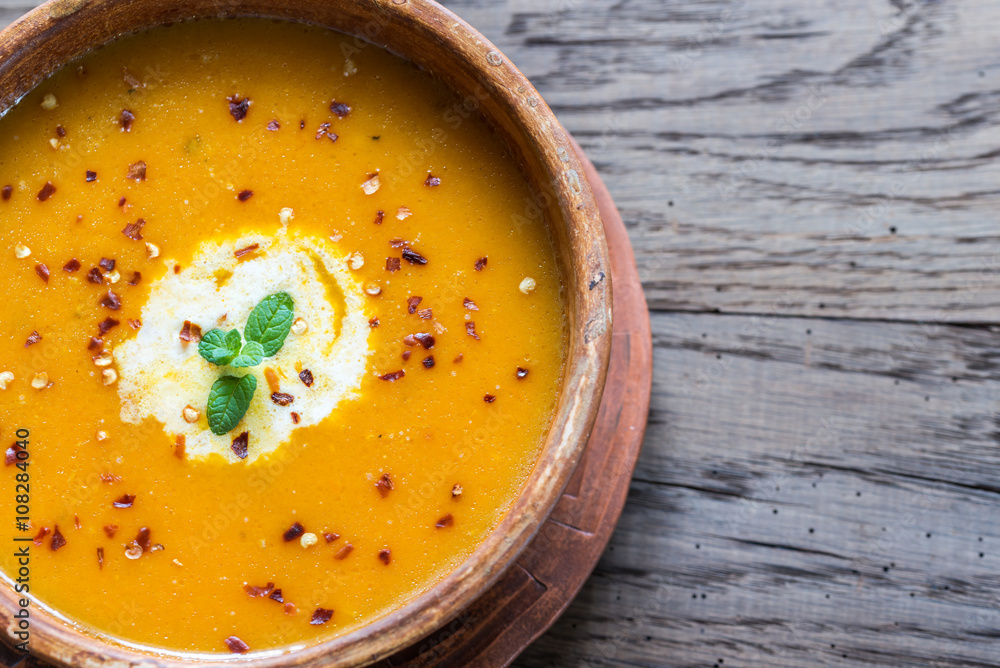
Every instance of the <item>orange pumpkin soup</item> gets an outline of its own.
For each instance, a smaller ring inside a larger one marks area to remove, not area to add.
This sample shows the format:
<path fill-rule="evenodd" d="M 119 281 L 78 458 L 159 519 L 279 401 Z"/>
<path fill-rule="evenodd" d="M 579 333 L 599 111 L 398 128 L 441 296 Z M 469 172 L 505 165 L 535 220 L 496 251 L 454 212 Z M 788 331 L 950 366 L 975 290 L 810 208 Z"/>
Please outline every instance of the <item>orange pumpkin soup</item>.
<path fill-rule="evenodd" d="M 0 558 L 6 584 L 88 628 L 124 642 L 190 652 L 251 652 L 343 634 L 408 603 L 467 557 L 503 517 L 533 467 L 553 413 L 566 351 L 565 297 L 552 241 L 515 160 L 473 109 L 424 72 L 378 48 L 318 27 L 249 20 L 191 22 L 123 38 L 56 72 L 0 119 L 0 267 L 8 287 L 0 341 L 0 435 L 6 440 L 6 484 L 0 507 L 16 545 L 31 552 L 27 576 L 12 549 Z"/>

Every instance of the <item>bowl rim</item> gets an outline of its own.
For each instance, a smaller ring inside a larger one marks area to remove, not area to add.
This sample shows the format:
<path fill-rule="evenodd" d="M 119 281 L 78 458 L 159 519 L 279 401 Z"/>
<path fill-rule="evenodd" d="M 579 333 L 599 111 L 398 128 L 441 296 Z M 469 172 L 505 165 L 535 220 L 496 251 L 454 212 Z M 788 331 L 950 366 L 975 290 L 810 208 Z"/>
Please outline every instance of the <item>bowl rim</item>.
<path fill-rule="evenodd" d="M 409 31 L 448 52 L 461 72 L 484 86 L 496 117 L 509 124 L 508 130 L 529 144 L 519 157 L 533 162 L 548 183 L 541 184 L 561 219 L 549 221 L 557 235 L 567 295 L 569 329 L 564 377 L 553 419 L 532 472 L 503 518 L 471 555 L 418 597 L 365 625 L 324 641 L 239 655 L 183 653 L 119 641 L 61 617 L 55 610 L 36 603 L 32 609 L 31 653 L 65 665 L 114 667 L 139 665 L 177 668 L 184 666 L 246 666 L 265 668 L 371 664 L 419 641 L 454 619 L 513 565 L 556 505 L 579 460 L 596 417 L 607 371 L 611 339 L 610 259 L 596 202 L 568 135 L 528 80 L 489 40 L 449 10 L 431 0 L 321 0 L 311 4 L 329 12 L 372 12 L 395 28 Z M 138 11 L 158 0 L 49 0 L 0 31 L 0 108 L 7 108 L 46 77 L 81 53 L 52 56 L 45 71 L 22 72 L 25 60 L 54 44 L 62 35 L 90 22 L 106 21 L 116 11 Z M 309 19 L 308 0 L 160 0 L 156 6 L 183 18 L 242 17 L 305 22 L 352 34 L 339 25 Z M 17 595 L 4 575 L 5 586 L 0 587 L 0 618 L 8 643 L 15 642 Z M 166 22 L 154 13 L 115 33 L 121 36 Z M 426 67 L 419 54 L 367 39 Z M 451 88 L 462 93 L 464 84 L 429 68 Z M 94 48 L 109 41 L 95 35 L 87 47 Z"/>

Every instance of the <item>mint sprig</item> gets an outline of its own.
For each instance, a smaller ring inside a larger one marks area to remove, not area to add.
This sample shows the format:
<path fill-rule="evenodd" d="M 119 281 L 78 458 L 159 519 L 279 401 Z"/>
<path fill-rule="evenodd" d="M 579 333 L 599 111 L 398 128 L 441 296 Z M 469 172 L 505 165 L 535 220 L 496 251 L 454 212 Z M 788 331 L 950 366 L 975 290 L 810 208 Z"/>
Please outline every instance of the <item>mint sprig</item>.
<path fill-rule="evenodd" d="M 247 368 L 257 366 L 267 357 L 272 357 L 280 351 L 290 331 L 294 316 L 294 303 L 289 294 L 282 292 L 265 297 L 250 313 L 242 338 L 238 330 L 225 331 L 218 329 L 212 329 L 204 334 L 199 345 L 199 354 L 207 361 L 218 366 L 230 366 L 238 368 Z M 256 377 L 249 375 L 239 377 L 225 374 L 214 383 L 208 398 L 207 415 L 210 428 L 216 435 L 223 435 L 229 432 L 241 421 L 248 409 L 257 385 Z"/>

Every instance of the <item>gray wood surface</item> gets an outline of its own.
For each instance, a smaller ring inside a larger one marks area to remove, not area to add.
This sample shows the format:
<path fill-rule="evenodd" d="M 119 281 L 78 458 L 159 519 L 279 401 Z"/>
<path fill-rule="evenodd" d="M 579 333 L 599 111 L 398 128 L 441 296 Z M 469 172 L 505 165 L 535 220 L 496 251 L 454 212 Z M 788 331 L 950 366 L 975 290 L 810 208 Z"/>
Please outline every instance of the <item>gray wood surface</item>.
<path fill-rule="evenodd" d="M 517 666 L 1000 666 L 1000 443 L 1000 225 L 1000 4 L 990 0 L 449 0 L 446 4 L 484 32 L 528 75 L 597 165 L 629 225 L 653 319 L 655 372 L 649 430 L 628 504 L 608 551 L 582 593 L 559 622 L 517 660 Z M 33 3 L 1 0 L 0 24 L 13 19 Z"/>

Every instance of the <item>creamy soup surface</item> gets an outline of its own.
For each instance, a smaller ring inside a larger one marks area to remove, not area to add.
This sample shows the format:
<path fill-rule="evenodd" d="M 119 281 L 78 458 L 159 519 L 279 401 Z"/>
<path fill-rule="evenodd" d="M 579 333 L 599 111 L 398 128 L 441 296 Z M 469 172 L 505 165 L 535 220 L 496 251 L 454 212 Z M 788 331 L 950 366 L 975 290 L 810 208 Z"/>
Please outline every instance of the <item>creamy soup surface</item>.
<path fill-rule="evenodd" d="M 473 108 L 423 71 L 375 46 L 316 27 L 246 19 L 183 23 L 120 39 L 56 72 L 0 119 L 0 269 L 8 287 L 0 340 L 0 419 L 7 483 L 0 505 L 9 534 L 31 550 L 29 596 L 73 621 L 121 641 L 176 651 L 242 653 L 316 641 L 360 627 L 414 599 L 468 557 L 501 520 L 532 470 L 551 420 L 563 371 L 567 329 L 564 288 L 549 229 L 514 158 Z M 13 550 L 3 550 L 0 565 L 10 588 L 19 569 Z"/>

